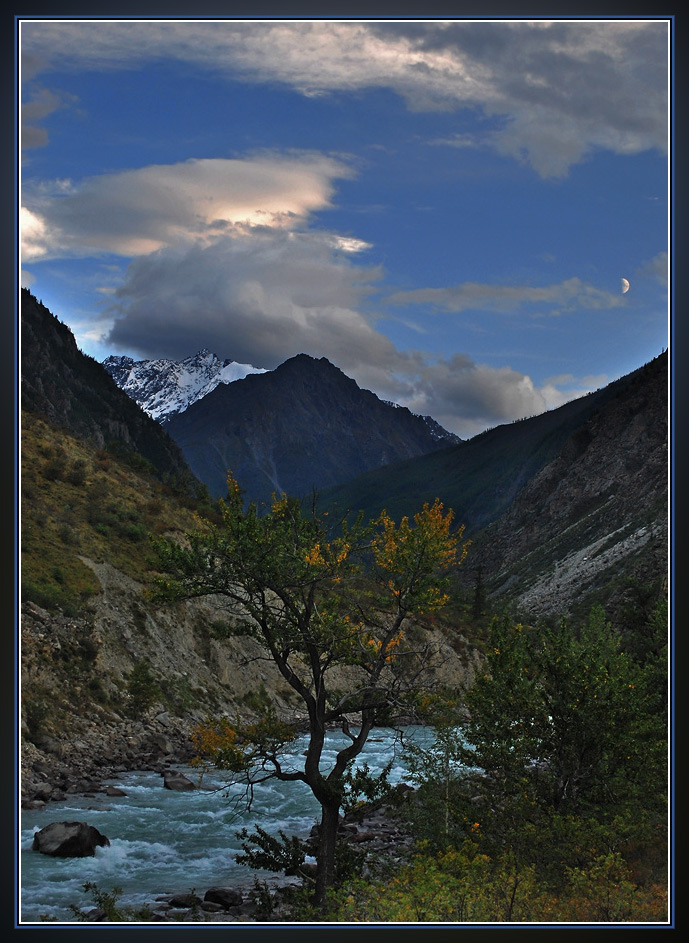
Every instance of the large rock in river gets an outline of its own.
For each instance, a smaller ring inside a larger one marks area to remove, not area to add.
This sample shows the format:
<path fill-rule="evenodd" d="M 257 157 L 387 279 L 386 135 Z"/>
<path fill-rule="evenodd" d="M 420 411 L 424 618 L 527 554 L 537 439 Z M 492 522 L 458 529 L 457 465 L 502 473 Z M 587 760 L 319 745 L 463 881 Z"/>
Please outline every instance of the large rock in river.
<path fill-rule="evenodd" d="M 96 847 L 110 846 L 110 840 L 94 827 L 89 825 L 85 822 L 54 822 L 35 833 L 33 841 L 33 849 L 50 856 L 61 857 L 79 857 L 94 856 Z"/>
<path fill-rule="evenodd" d="M 165 770 L 162 775 L 164 780 L 163 784 L 165 788 L 178 791 L 187 791 L 196 789 L 197 785 L 182 773 L 174 770 Z"/>

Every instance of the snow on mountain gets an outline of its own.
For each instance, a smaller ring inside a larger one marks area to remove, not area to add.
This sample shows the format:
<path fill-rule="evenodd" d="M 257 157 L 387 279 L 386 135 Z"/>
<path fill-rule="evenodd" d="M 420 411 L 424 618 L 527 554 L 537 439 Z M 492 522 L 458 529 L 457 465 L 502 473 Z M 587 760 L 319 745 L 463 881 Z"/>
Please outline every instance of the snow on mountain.
<path fill-rule="evenodd" d="M 148 414 L 162 424 L 203 398 L 220 384 L 228 384 L 252 374 L 272 372 L 246 364 L 242 364 L 229 360 L 221 360 L 205 348 L 194 355 L 179 361 L 157 359 L 136 361 L 126 356 L 109 356 L 101 363 L 119 386 Z M 425 422 L 434 439 L 448 445 L 462 441 L 459 437 L 446 430 L 431 417 L 413 414 Z M 383 401 L 388 405 L 401 408 L 396 402 Z"/>
<path fill-rule="evenodd" d="M 222 360 L 204 348 L 196 354 L 180 361 L 161 359 L 136 361 L 126 356 L 109 356 L 103 362 L 104 367 L 119 386 L 153 418 L 163 424 L 172 416 L 184 411 L 193 403 L 205 396 L 220 384 L 227 384 L 251 374 L 266 373 L 265 369 L 235 362 L 231 360 Z"/>
<path fill-rule="evenodd" d="M 437 440 L 448 444 L 449 445 L 458 443 L 464 441 L 457 435 L 447 430 L 431 416 L 412 413 L 422 419 L 426 424 L 433 437 Z M 402 408 L 400 405 L 392 401 L 384 400 L 385 403 L 396 408 Z"/>

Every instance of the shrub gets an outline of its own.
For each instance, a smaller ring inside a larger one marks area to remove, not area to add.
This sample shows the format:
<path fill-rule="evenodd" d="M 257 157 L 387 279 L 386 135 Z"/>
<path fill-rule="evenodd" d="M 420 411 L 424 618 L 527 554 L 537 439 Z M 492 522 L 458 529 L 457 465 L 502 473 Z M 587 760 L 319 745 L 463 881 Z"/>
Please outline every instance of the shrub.
<path fill-rule="evenodd" d="M 145 711 L 161 697 L 161 691 L 157 679 L 153 674 L 149 663 L 145 658 L 137 661 L 128 679 L 127 688 L 129 696 L 129 710 L 132 715 L 137 715 Z"/>

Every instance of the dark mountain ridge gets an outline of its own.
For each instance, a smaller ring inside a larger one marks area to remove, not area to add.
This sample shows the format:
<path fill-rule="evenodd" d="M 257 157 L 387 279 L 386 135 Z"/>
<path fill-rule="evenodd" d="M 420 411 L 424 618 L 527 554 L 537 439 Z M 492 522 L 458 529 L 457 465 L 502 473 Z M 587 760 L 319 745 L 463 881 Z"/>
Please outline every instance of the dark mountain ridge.
<path fill-rule="evenodd" d="M 24 409 L 99 448 L 109 447 L 147 459 L 160 479 L 189 495 L 201 495 L 204 480 L 215 497 L 224 493 L 227 469 L 231 469 L 250 499 L 266 503 L 275 491 L 303 498 L 318 490 L 319 506 L 376 516 L 383 507 L 397 520 L 439 497 L 473 542 L 461 578 L 471 580 L 479 567 L 491 595 L 538 613 L 563 611 L 617 594 L 628 576 L 650 583 L 668 577 L 668 352 L 602 389 L 539 416 L 494 428 L 465 442 L 447 447 L 424 418 L 382 401 L 326 360 L 299 354 L 269 373 L 252 375 L 218 387 L 163 426 L 147 415 L 96 361 L 79 351 L 71 331 L 28 291 L 22 291 L 21 401 Z"/>
<path fill-rule="evenodd" d="M 250 501 L 269 502 L 273 493 L 285 492 L 298 498 L 338 483 L 373 468 L 381 468 L 400 459 L 425 454 L 445 446 L 454 437 L 405 408 L 382 402 L 373 392 L 363 389 L 325 358 L 317 359 L 303 353 L 291 358 L 269 373 L 249 376 L 218 387 L 167 422 L 166 428 L 182 449 L 192 469 L 215 497 L 225 494 L 227 472 L 230 468 Z"/>
<path fill-rule="evenodd" d="M 152 464 L 160 478 L 184 491 L 197 492 L 201 486 L 192 473 L 179 446 L 159 424 L 151 418 L 125 393 L 120 389 L 101 364 L 79 350 L 72 332 L 25 288 L 21 291 L 21 407 L 74 435 L 90 441 L 99 448 L 112 447 L 140 455 Z"/>
<path fill-rule="evenodd" d="M 470 439 L 427 455 L 400 462 L 384 470 L 373 470 L 339 486 L 323 490 L 320 501 L 325 505 L 335 505 L 342 509 L 362 509 L 368 514 L 383 506 L 396 518 L 411 514 L 421 501 L 431 501 L 438 497 L 455 511 L 456 519 L 465 524 L 467 534 L 472 534 L 491 523 L 506 510 L 527 482 L 544 466 L 556 457 L 569 437 L 582 427 L 611 400 L 623 395 L 626 389 L 638 382 L 643 384 L 650 375 L 667 374 L 667 353 L 658 356 L 655 368 L 647 365 L 599 390 L 537 416 L 492 428 Z"/>
<path fill-rule="evenodd" d="M 565 442 L 558 454 L 527 482 L 505 512 L 477 537 L 475 551 L 487 573 L 494 598 L 516 597 L 523 609 L 532 613 L 562 611 L 580 612 L 583 600 L 604 602 L 611 613 L 623 598 L 630 578 L 640 584 L 666 581 L 669 567 L 668 518 L 668 365 L 667 352 L 625 378 L 626 383 L 613 385 L 613 393 Z"/>
<path fill-rule="evenodd" d="M 363 509 L 368 516 L 383 507 L 396 519 L 411 514 L 424 502 L 440 498 L 473 542 L 462 574 L 472 580 L 479 566 L 488 587 L 495 596 L 544 613 L 587 606 L 594 596 L 601 599 L 613 590 L 611 581 L 631 576 L 650 582 L 667 576 L 668 498 L 668 358 L 666 350 L 651 362 L 602 389 L 539 416 L 495 428 L 458 445 L 366 474 L 320 494 L 320 505 L 342 511 Z"/>

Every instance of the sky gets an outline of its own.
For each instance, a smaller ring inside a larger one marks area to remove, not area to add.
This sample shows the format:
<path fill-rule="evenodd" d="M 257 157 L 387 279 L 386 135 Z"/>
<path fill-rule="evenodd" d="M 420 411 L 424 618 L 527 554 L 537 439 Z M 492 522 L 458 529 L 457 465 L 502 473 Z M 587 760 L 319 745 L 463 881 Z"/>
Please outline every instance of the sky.
<path fill-rule="evenodd" d="M 546 19 L 153 19 L 20 18 L 20 281 L 71 329 L 81 350 L 100 361 L 110 355 L 181 360 L 206 348 L 220 357 L 270 370 L 298 352 L 327 358 L 366 390 L 432 418 L 465 439 L 499 424 L 538 414 L 605 385 L 656 357 L 669 343 L 670 22 L 668 18 Z"/>

